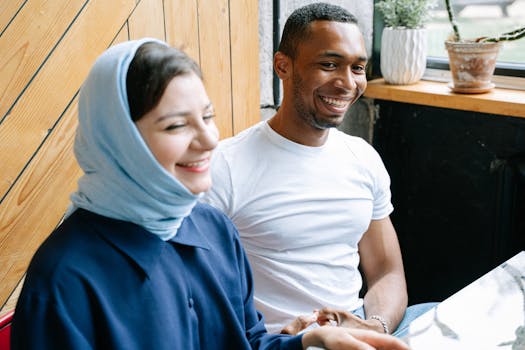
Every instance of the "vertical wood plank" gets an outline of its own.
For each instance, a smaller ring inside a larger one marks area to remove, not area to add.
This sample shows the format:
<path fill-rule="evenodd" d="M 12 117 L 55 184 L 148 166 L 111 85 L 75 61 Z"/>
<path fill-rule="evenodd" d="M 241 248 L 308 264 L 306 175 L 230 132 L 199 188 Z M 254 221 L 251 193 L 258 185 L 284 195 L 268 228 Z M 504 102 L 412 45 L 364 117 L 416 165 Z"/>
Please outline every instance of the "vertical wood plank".
<path fill-rule="evenodd" d="M 0 122 L 4 117 L 7 111 L 13 104 L 30 81 L 38 67 L 42 65 L 47 56 L 52 50 L 70 24 L 85 4 L 86 0 L 53 1 L 35 0 L 27 3 L 20 11 L 0 38 L 0 78 Z"/>
<path fill-rule="evenodd" d="M 233 133 L 235 134 L 260 121 L 260 90 L 259 67 L 258 16 L 258 0 L 238 0 L 230 2 L 230 15 L 231 31 L 232 91 L 233 105 L 232 109 L 233 127 Z"/>
<path fill-rule="evenodd" d="M 200 64 L 199 42 L 199 29 L 198 24 L 199 20 L 198 15 L 197 0 L 164 0 L 164 10 L 166 26 L 166 40 L 171 46 L 179 48 L 185 52 L 199 64 Z"/>
<path fill-rule="evenodd" d="M 217 116 L 216 122 L 220 132 L 221 139 L 232 135 L 232 129 L 231 78 L 230 44 L 229 9 L 227 0 L 217 0 L 213 1 L 199 0 L 198 5 L 199 19 L 200 57 L 201 67 L 203 72 L 205 85 L 211 100 L 214 104 Z"/>
<path fill-rule="evenodd" d="M 130 17 L 128 23 L 129 27 L 130 39 L 139 39 L 145 37 L 151 37 L 163 40 L 165 40 L 164 18 L 162 0 L 140 0 L 140 1 Z"/>

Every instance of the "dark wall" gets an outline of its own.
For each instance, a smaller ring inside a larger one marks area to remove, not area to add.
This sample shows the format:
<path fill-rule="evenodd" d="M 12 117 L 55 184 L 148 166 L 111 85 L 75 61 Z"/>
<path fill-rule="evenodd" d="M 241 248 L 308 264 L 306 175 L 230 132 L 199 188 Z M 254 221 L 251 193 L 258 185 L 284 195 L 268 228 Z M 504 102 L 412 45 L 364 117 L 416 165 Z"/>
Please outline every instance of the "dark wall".
<path fill-rule="evenodd" d="M 525 119 L 375 100 L 375 104 L 379 107 L 379 115 L 374 128 L 374 146 L 381 155 L 391 176 L 393 203 L 395 208 L 392 219 L 398 233 L 403 255 L 409 291 L 409 304 L 443 300 L 518 252 L 525 249 Z"/>

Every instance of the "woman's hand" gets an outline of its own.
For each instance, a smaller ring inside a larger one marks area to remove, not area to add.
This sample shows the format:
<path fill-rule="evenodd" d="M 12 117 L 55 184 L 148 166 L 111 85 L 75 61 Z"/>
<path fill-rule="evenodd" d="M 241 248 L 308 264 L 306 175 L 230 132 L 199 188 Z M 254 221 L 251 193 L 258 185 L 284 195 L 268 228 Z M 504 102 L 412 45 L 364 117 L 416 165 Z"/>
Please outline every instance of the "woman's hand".
<path fill-rule="evenodd" d="M 320 347 L 329 350 L 371 350 L 375 349 L 380 350 L 408 350 L 409 348 L 407 344 L 391 335 L 383 334 L 374 331 L 359 329 L 354 329 L 343 327 L 324 326 L 312 330 L 304 334 L 302 340 L 303 349 L 307 349 L 310 346 Z"/>
<path fill-rule="evenodd" d="M 301 331 L 305 329 L 309 326 L 316 322 L 318 318 L 318 311 L 316 310 L 310 315 L 302 315 L 298 317 L 293 321 L 281 330 L 281 334 L 297 335 Z"/>

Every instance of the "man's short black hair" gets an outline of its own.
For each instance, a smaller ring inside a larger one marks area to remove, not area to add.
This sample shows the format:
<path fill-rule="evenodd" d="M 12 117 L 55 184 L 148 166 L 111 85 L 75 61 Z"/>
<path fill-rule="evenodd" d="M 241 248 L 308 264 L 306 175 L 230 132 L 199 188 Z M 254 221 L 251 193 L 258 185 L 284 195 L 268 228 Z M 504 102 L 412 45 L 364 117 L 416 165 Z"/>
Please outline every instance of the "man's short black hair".
<path fill-rule="evenodd" d="M 321 2 L 308 5 L 298 8 L 289 16 L 285 24 L 280 44 L 278 50 L 293 59 L 295 58 L 298 44 L 302 41 L 307 39 L 309 35 L 309 26 L 311 22 L 319 20 L 333 21 L 345 23 L 352 23 L 357 25 L 357 18 L 345 9 L 339 6 Z"/>

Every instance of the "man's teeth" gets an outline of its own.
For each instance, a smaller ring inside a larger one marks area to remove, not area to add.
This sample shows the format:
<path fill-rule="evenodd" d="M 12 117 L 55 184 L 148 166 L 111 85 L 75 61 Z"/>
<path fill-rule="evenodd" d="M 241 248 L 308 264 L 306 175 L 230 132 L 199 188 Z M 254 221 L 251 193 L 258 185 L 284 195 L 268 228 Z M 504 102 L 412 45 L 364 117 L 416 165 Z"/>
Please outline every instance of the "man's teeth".
<path fill-rule="evenodd" d="M 326 103 L 334 106 L 339 108 L 343 108 L 347 106 L 349 102 L 348 100 L 344 100 L 333 98 L 322 96 L 319 97 Z"/>

